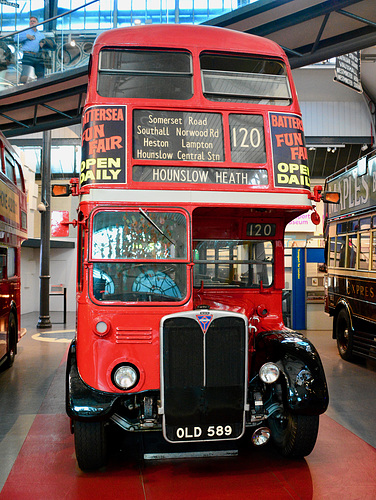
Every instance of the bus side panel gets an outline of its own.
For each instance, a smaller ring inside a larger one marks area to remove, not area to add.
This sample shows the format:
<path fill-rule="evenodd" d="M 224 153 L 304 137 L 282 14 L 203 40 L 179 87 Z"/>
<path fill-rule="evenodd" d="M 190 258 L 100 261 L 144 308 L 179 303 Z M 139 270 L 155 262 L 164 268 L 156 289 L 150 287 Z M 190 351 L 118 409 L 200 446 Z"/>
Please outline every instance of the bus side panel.
<path fill-rule="evenodd" d="M 355 355 L 366 356 L 376 359 L 376 341 L 374 332 L 376 327 L 376 288 L 373 280 L 368 278 L 336 276 L 330 275 L 328 278 L 328 294 L 329 312 L 333 317 L 333 338 L 337 338 L 336 331 L 336 319 L 341 307 L 346 310 L 349 318 L 352 336 L 352 348 Z"/>

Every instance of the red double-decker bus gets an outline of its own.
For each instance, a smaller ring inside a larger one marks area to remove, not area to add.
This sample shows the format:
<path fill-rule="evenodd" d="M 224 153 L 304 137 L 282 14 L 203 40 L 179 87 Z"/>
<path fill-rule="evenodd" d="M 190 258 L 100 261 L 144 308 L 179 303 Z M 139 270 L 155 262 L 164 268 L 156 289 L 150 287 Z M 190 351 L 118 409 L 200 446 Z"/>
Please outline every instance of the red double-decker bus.
<path fill-rule="evenodd" d="M 95 469 L 106 462 L 109 430 L 114 426 L 127 432 L 160 431 L 169 443 L 180 443 L 239 439 L 249 427 L 255 445 L 271 439 L 285 456 L 300 457 L 310 453 L 316 441 L 320 414 L 327 409 L 328 395 L 323 369 L 317 351 L 305 337 L 284 327 L 282 316 L 282 291 L 284 287 L 284 228 L 289 221 L 312 208 L 312 200 L 319 198 L 311 193 L 301 114 L 286 55 L 273 41 L 214 27 L 173 25 L 112 29 L 96 38 L 91 58 L 88 90 L 82 123 L 82 158 L 80 180 L 72 180 L 70 191 L 80 196 L 78 219 L 77 335 L 70 348 L 68 361 L 67 412 L 73 421 L 77 460 L 83 470 Z"/>
<path fill-rule="evenodd" d="M 8 367 L 12 366 L 17 352 L 17 345 L 21 336 L 20 319 L 21 308 L 20 304 L 21 288 L 20 282 L 21 276 L 21 259 L 20 254 L 22 241 L 27 238 L 27 206 L 25 184 L 19 156 L 4 136 L 0 132 L 0 365 Z"/>

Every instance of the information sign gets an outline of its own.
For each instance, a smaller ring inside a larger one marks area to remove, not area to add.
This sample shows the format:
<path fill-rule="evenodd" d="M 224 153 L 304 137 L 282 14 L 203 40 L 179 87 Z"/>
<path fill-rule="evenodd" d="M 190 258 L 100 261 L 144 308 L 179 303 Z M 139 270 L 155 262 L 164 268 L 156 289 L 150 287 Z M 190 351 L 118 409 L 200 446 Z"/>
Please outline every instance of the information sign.
<path fill-rule="evenodd" d="M 240 185 L 268 185 L 268 173 L 266 169 L 237 169 L 188 166 L 174 166 L 144 165 L 146 166 L 135 165 L 132 171 L 132 180 L 138 182 L 155 182 L 178 183 L 203 184 Z"/>
<path fill-rule="evenodd" d="M 303 125 L 301 117 L 297 115 L 286 113 L 279 113 L 269 112 L 271 132 L 274 173 L 274 180 L 275 186 L 279 186 L 287 188 L 310 188 L 310 182 L 307 150 L 303 130 Z"/>
<path fill-rule="evenodd" d="M 248 223 L 247 226 L 247 235 L 249 236 L 260 237 L 268 237 L 275 236 L 276 228 L 276 224 L 272 223 Z"/>
<path fill-rule="evenodd" d="M 336 57 L 335 71 L 335 75 L 334 80 L 347 86 L 360 93 L 363 91 L 361 81 L 361 62 L 360 51 L 350 53 Z"/>
<path fill-rule="evenodd" d="M 229 119 L 231 147 L 231 159 L 233 162 L 246 163 L 266 163 L 266 154 L 264 134 L 263 117 L 258 115 L 230 114 Z"/>
<path fill-rule="evenodd" d="M 222 119 L 220 113 L 206 113 L 152 110 L 135 110 L 133 114 L 133 158 L 137 160 L 187 161 L 202 162 L 224 162 L 223 130 Z"/>
<path fill-rule="evenodd" d="M 126 183 L 125 155 L 125 128 L 126 106 L 108 106 L 94 106 L 86 109 L 82 121 L 82 156 L 80 178 L 80 185 L 95 183 Z"/>

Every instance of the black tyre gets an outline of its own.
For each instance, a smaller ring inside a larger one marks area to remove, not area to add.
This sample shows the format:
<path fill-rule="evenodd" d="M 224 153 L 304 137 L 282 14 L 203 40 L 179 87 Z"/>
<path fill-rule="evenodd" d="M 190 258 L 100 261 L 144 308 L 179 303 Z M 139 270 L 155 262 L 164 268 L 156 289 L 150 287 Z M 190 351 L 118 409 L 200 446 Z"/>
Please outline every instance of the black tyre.
<path fill-rule="evenodd" d="M 341 309 L 338 314 L 336 319 L 335 330 L 338 351 L 343 360 L 349 361 L 353 359 L 353 332 L 351 327 L 349 315 L 345 309 Z"/>
<path fill-rule="evenodd" d="M 14 362 L 16 353 L 17 345 L 17 337 L 18 331 L 16 318 L 12 312 L 9 317 L 8 328 L 8 345 L 6 359 L 5 364 L 8 368 L 12 366 Z"/>
<path fill-rule="evenodd" d="M 79 467 L 83 472 L 97 470 L 107 464 L 108 456 L 108 446 L 105 426 L 103 422 L 86 422 L 76 421 L 74 424 L 74 436 L 76 456 Z"/>
<path fill-rule="evenodd" d="M 287 411 L 283 411 L 274 413 L 268 420 L 272 439 L 275 445 L 282 455 L 291 458 L 303 458 L 311 453 L 316 443 L 319 425 L 319 416 L 295 415 Z"/>

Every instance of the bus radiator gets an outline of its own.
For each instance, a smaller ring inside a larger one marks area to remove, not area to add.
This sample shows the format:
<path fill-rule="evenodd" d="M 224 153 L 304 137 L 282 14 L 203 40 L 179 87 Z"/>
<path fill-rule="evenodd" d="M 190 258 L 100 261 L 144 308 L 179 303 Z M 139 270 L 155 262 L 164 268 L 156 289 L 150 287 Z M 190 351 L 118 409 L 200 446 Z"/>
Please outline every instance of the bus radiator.
<path fill-rule="evenodd" d="M 181 313 L 167 317 L 162 321 L 161 334 L 161 377 L 163 428 L 165 438 L 171 442 L 237 439 L 244 433 L 244 426 L 246 399 L 247 350 L 247 320 L 244 316 L 214 311 L 194 311 L 190 313 Z"/>

